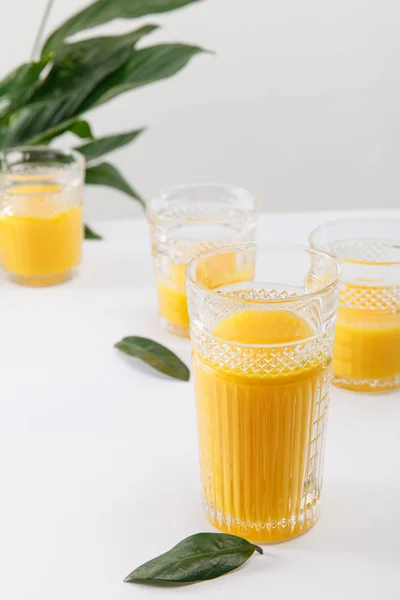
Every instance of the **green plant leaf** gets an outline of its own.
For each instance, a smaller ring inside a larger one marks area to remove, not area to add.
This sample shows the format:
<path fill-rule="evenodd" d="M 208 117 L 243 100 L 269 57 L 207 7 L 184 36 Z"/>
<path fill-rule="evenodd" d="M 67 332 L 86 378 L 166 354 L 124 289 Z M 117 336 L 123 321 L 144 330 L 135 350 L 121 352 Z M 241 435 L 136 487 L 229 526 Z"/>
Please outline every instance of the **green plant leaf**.
<path fill-rule="evenodd" d="M 46 57 L 37 62 L 22 64 L 14 70 L 5 78 L 0 83 L 0 100 L 5 96 L 13 100 L 17 97 L 21 97 L 21 90 L 24 95 L 27 90 L 32 88 L 32 87 L 38 80 L 40 74 L 48 62 L 50 57 Z"/>
<path fill-rule="evenodd" d="M 144 208 L 145 204 L 144 201 L 140 196 L 130 185 L 113 165 L 109 163 L 99 163 L 101 164 L 86 168 L 86 183 L 90 185 L 101 185 L 110 187 L 118 190 L 128 195 L 141 203 Z"/>
<path fill-rule="evenodd" d="M 70 95 L 73 89 L 80 88 L 84 82 L 92 88 L 94 83 L 101 80 L 120 66 L 130 57 L 134 46 L 140 39 L 158 29 L 157 25 L 149 24 L 122 35 L 96 37 L 69 44 L 62 44 L 56 49 L 54 61 L 51 70 L 42 86 L 34 94 L 32 101 L 37 101 L 47 97 L 52 97 L 66 93 Z"/>
<path fill-rule="evenodd" d="M 169 551 L 141 565 L 123 580 L 128 583 L 181 585 L 214 579 L 235 570 L 246 562 L 256 551 L 263 555 L 262 549 L 239 537 L 233 535 L 218 533 L 199 533 L 186 538 Z"/>
<path fill-rule="evenodd" d="M 40 81 L 40 76 L 43 70 L 49 62 L 50 57 L 46 57 L 37 62 L 29 63 L 21 65 L 12 72 L 4 79 L 0 83 L 0 120 L 4 120 L 10 113 L 29 100 Z"/>
<path fill-rule="evenodd" d="M 124 338 L 115 345 L 116 348 L 128 355 L 142 360 L 155 369 L 171 377 L 184 381 L 188 381 L 190 377 L 189 369 L 186 366 L 175 354 L 165 347 L 150 339 L 137 336 L 132 336 Z"/>
<path fill-rule="evenodd" d="M 103 103 L 122 93 L 172 76 L 182 69 L 189 61 L 193 57 L 197 54 L 206 51 L 197 46 L 176 43 L 174 44 L 161 44 L 137 50 L 133 52 L 130 58 L 125 64 L 102 81 L 85 100 L 82 107 L 84 111 Z"/>
<path fill-rule="evenodd" d="M 10 95 L 14 90 L 15 84 L 18 83 L 19 79 L 24 79 L 28 73 L 29 76 L 31 68 L 31 64 L 22 64 L 7 75 L 4 79 L 0 81 L 0 99 L 2 100 L 4 96 Z"/>
<path fill-rule="evenodd" d="M 10 124 L 5 134 L 2 144 L 7 147 L 17 146 L 23 144 L 32 144 L 45 143 L 45 140 L 53 139 L 53 133 L 59 130 L 58 125 L 68 119 L 68 111 L 64 116 L 62 107 L 63 101 L 57 98 L 55 99 L 38 103 L 22 108 L 12 115 Z"/>
<path fill-rule="evenodd" d="M 131 142 L 144 131 L 144 128 L 121 134 L 117 134 L 96 139 L 83 145 L 77 147 L 76 149 L 84 155 L 87 162 L 93 161 L 110 152 L 130 143 Z"/>
<path fill-rule="evenodd" d="M 93 135 L 90 124 L 85 120 L 76 120 L 72 119 L 60 124 L 54 128 L 50 129 L 44 134 L 38 136 L 30 141 L 31 144 L 48 144 L 49 142 L 67 132 L 70 132 L 82 139 L 93 139 Z"/>
<path fill-rule="evenodd" d="M 79 137 L 83 139 L 93 139 L 93 135 L 90 124 L 85 120 L 77 120 L 68 127 L 68 131 Z"/>
<path fill-rule="evenodd" d="M 45 43 L 42 51 L 42 55 L 46 54 L 52 49 L 56 48 L 66 39 L 79 32 L 93 28 L 115 19 L 131 19 L 144 16 L 150 14 L 160 13 L 174 10 L 192 3 L 199 0 L 97 0 L 78 13 L 74 15 L 52 33 Z"/>
<path fill-rule="evenodd" d="M 95 38 L 72 44 L 63 44 L 57 50 L 53 64 L 47 76 L 29 99 L 29 104 L 13 114 L 5 141 L 5 146 L 13 146 L 25 143 L 36 143 L 37 139 L 47 135 L 47 130 L 55 130 L 65 122 L 75 120 L 82 114 L 84 101 L 96 88 L 105 79 L 119 69 L 134 52 L 134 44 L 142 37 L 152 32 L 157 27 L 153 25 L 147 25 L 121 36 L 110 36 Z"/>
<path fill-rule="evenodd" d="M 93 231 L 90 227 L 85 224 L 84 229 L 84 238 L 88 240 L 101 240 L 103 239 L 100 235 Z"/>

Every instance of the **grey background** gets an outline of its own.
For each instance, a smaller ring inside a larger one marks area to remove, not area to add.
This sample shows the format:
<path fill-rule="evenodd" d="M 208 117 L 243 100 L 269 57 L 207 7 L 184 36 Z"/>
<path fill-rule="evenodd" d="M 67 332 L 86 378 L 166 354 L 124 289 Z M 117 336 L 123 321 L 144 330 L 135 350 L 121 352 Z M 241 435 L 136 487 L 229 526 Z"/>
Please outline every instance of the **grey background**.
<path fill-rule="evenodd" d="M 394 0 L 337 0 L 333 4 L 314 0 L 281 0 L 277 2 L 262 0 L 205 0 L 173 14 L 149 17 L 146 22 L 163 23 L 163 29 L 147 39 L 146 43 L 169 40 L 197 43 L 215 51 L 217 56 L 201 55 L 175 78 L 123 96 L 96 110 L 91 117 L 96 135 L 126 130 L 147 124 L 149 130 L 130 147 L 115 153 L 112 159 L 147 199 L 162 187 L 185 181 L 221 180 L 246 186 L 258 197 L 264 211 L 293 211 L 317 209 L 400 207 L 398 170 L 400 117 L 399 53 L 400 43 L 398 32 L 400 4 Z M 45 0 L 12 0 L 0 20 L 0 75 L 29 56 Z M 132 202 L 114 191 L 93 188 L 87 191 L 87 219 L 140 214 Z M 49 29 L 85 5 L 81 0 L 57 0 L 51 18 Z M 118 22 L 101 31 L 122 31 L 134 26 L 128 22 Z"/>

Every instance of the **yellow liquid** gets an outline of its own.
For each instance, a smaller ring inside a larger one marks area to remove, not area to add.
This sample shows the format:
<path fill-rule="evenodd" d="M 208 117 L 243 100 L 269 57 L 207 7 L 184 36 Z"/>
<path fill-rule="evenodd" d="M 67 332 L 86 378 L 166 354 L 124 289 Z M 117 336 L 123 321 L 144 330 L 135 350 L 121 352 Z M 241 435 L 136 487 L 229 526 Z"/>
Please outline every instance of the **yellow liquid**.
<path fill-rule="evenodd" d="M 352 308 L 340 305 L 338 312 L 334 349 L 333 370 L 335 383 L 340 386 L 359 391 L 380 391 L 400 386 L 400 309 L 396 312 L 387 312 L 369 309 Z"/>
<path fill-rule="evenodd" d="M 158 282 L 157 287 L 160 315 L 168 325 L 172 326 L 172 330 L 176 333 L 185 336 L 189 336 L 189 319 L 186 292 L 185 277 L 186 264 L 170 265 L 168 280 L 164 283 Z"/>
<path fill-rule="evenodd" d="M 39 185 L 20 186 L 13 189 L 13 195 L 23 197 L 23 210 L 19 212 L 12 212 L 4 211 L 0 220 L 0 242 L 1 254 L 4 268 L 13 276 L 16 281 L 30 285 L 49 285 L 60 282 L 68 278 L 71 270 L 80 262 L 83 232 L 82 207 L 80 203 L 75 205 L 71 208 L 57 209 L 51 204 L 51 196 L 41 196 L 40 194 L 56 194 L 61 189 L 59 185 Z M 28 199 L 24 194 L 36 194 Z"/>
<path fill-rule="evenodd" d="M 214 334 L 222 339 L 244 344 L 236 349 L 235 358 L 229 361 L 204 359 L 195 349 L 193 357 L 197 410 L 202 486 L 207 515 L 212 524 L 222 531 L 242 536 L 254 541 L 276 542 L 291 538 L 309 529 L 317 519 L 322 478 L 323 444 L 328 397 L 329 360 L 305 352 L 303 339 L 314 336 L 310 326 L 297 315 L 284 311 L 248 311 L 232 315 L 218 325 Z M 284 356 L 283 347 L 250 349 L 246 344 L 283 344 L 297 341 L 300 345 L 291 347 L 293 354 Z"/>
<path fill-rule="evenodd" d="M 189 337 L 189 318 L 186 291 L 185 274 L 187 264 L 171 264 L 167 280 L 159 278 L 157 287 L 160 315 L 176 334 Z M 253 265 L 237 267 L 235 253 L 230 254 L 222 254 L 217 262 L 214 257 L 211 261 L 205 261 L 199 265 L 200 272 L 196 273 L 196 278 L 199 283 L 210 289 L 251 279 L 253 275 Z"/>

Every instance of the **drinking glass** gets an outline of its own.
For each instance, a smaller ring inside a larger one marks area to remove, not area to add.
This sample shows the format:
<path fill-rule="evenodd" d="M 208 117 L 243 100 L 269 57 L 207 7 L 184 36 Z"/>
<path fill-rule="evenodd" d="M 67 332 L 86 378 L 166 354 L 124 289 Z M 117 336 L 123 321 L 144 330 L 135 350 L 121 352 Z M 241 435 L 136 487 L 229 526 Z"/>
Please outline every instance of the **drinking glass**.
<path fill-rule="evenodd" d="M 341 271 L 341 283 L 333 362 L 334 383 L 341 387 L 359 391 L 377 392 L 389 390 L 400 386 L 400 221 L 392 220 L 340 220 L 323 224 L 310 234 L 310 243 L 313 247 L 327 252 L 339 262 Z"/>
<path fill-rule="evenodd" d="M 163 326 L 168 331 L 185 337 L 189 337 L 189 319 L 186 295 L 185 270 L 188 263 L 193 257 L 205 250 L 238 241 L 255 240 L 257 209 L 255 200 L 247 190 L 230 185 L 214 184 L 189 184 L 175 187 L 163 192 L 148 205 L 148 216 L 151 228 L 153 253 L 160 314 Z M 232 269 L 231 258 L 227 257 L 215 266 L 215 277 L 231 278 L 237 275 Z"/>
<path fill-rule="evenodd" d="M 82 210 L 85 160 L 81 154 L 72 150 L 61 150 L 45 147 L 24 147 L 10 149 L 0 153 L 0 194 L 2 214 L 0 220 L 0 251 L 4 268 L 15 282 L 31 286 L 43 286 L 56 284 L 64 281 L 70 277 L 73 269 L 80 263 L 83 233 Z"/>
<path fill-rule="evenodd" d="M 330 382 L 330 371 L 338 293 L 338 266 L 331 257 L 304 247 L 284 243 L 238 244 L 209 251 L 192 260 L 187 269 L 187 280 L 196 402 L 202 489 L 206 514 L 210 522 L 222 531 L 260 542 L 278 542 L 297 536 L 310 528 L 318 518 L 322 482 L 323 460 Z M 234 283 L 214 280 L 213 271 L 223 257 L 234 257 L 237 272 L 247 275 Z"/>

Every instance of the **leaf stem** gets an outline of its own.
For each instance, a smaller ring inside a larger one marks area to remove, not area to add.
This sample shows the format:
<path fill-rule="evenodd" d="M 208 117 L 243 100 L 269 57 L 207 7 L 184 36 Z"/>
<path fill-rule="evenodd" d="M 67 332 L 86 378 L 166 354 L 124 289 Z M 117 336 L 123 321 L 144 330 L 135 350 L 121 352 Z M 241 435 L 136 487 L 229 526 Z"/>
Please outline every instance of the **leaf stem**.
<path fill-rule="evenodd" d="M 253 546 L 255 550 L 256 551 L 260 554 L 263 555 L 263 549 L 259 546 L 253 544 Z"/>
<path fill-rule="evenodd" d="M 41 20 L 32 50 L 31 55 L 31 61 L 34 61 L 39 56 L 39 52 L 42 39 L 45 28 L 47 24 L 50 13 L 54 4 L 55 0 L 48 0 Z"/>

